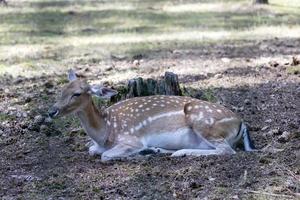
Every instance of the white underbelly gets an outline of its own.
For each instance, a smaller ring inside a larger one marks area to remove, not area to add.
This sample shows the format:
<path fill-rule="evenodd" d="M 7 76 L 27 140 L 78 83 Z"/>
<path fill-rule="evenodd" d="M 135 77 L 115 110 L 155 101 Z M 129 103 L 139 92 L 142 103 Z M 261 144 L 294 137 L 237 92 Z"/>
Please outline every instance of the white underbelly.
<path fill-rule="evenodd" d="M 183 127 L 176 130 L 172 132 L 165 132 L 148 134 L 145 136 L 141 138 L 141 141 L 146 148 L 153 147 L 160 148 L 168 150 L 189 149 L 211 149 L 212 147 L 206 141 L 202 139 L 197 135 L 191 129 L 187 127 Z"/>

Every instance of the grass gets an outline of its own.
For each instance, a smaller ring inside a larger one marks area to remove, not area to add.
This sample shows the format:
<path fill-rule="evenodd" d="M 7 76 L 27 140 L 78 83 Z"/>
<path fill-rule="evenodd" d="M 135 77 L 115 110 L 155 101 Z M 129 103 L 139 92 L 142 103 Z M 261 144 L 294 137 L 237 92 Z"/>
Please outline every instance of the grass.
<path fill-rule="evenodd" d="M 295 65 L 297 66 L 291 66 L 287 68 L 287 72 L 290 74 L 300 74 L 300 65 Z"/>
<path fill-rule="evenodd" d="M 15 116 L 6 114 L 4 113 L 0 113 L 0 122 L 8 121 L 13 120 L 15 120 Z"/>
<path fill-rule="evenodd" d="M 14 75 L 23 74 L 36 75 L 39 71 L 48 72 L 57 72 L 57 70 L 64 70 L 69 66 L 91 62 L 98 63 L 102 60 L 109 59 L 111 54 L 118 54 L 130 57 L 136 54 L 147 53 L 158 50 L 196 47 L 205 44 L 246 40 L 268 39 L 276 37 L 300 37 L 300 2 L 296 0 L 291 0 L 287 3 L 282 0 L 271 0 L 269 6 L 254 6 L 245 0 L 215 1 L 172 1 L 162 0 L 150 1 L 146 0 L 140 1 L 129 0 L 125 2 L 111 1 L 50 1 L 33 0 L 19 2 L 11 1 L 8 7 L 0 7 L 0 73 L 7 72 Z"/>

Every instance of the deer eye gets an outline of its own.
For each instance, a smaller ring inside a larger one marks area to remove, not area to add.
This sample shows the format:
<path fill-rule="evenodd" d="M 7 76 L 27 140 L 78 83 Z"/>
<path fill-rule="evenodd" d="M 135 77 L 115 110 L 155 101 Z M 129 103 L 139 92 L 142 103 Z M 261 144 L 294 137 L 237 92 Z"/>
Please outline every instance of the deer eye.
<path fill-rule="evenodd" d="M 74 97 L 78 97 L 82 94 L 80 93 L 75 93 L 72 95 L 72 99 Z"/>

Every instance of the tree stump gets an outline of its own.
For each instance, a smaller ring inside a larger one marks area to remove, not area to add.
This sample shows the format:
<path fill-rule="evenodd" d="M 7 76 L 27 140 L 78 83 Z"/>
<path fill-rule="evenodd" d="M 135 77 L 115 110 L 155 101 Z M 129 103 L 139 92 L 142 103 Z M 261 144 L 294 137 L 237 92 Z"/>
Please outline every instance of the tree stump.
<path fill-rule="evenodd" d="M 127 87 L 127 91 L 126 98 L 138 97 L 140 96 L 161 95 L 182 95 L 179 84 L 177 75 L 171 72 L 166 72 L 164 78 L 160 80 L 148 79 L 137 78 L 135 79 L 129 80 Z"/>
<path fill-rule="evenodd" d="M 119 93 L 118 95 L 111 98 L 111 102 L 114 103 L 119 101 L 122 100 L 130 98 L 143 96 L 158 95 L 172 95 L 181 96 L 182 92 L 180 88 L 178 80 L 178 76 L 174 73 L 170 72 L 166 72 L 163 78 L 158 80 L 155 80 L 150 78 L 146 79 L 141 78 L 141 77 L 129 80 L 127 86 L 118 88 L 117 89 Z"/>

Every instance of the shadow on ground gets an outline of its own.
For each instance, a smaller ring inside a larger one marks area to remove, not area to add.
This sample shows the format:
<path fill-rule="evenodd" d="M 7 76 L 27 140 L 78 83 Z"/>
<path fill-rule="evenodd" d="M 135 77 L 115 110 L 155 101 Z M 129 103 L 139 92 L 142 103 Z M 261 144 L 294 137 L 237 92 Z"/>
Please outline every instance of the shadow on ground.
<path fill-rule="evenodd" d="M 271 81 L 261 84 L 230 88 L 212 88 L 214 94 L 218 101 L 241 115 L 249 125 L 253 139 L 257 147 L 265 150 L 261 152 L 249 153 L 240 152 L 232 156 L 225 156 L 170 158 L 166 156 L 152 156 L 139 160 L 101 164 L 99 158 L 89 157 L 85 145 L 87 138 L 81 131 L 75 129 L 80 126 L 75 119 L 69 117 L 55 121 L 50 130 L 58 132 L 55 134 L 49 133 L 42 127 L 46 123 L 40 123 L 36 129 L 32 129 L 32 124 L 36 119 L 36 115 L 45 115 L 48 106 L 52 104 L 58 87 L 65 83 L 63 76 L 49 76 L 37 77 L 29 79 L 21 77 L 17 78 L 2 76 L 0 80 L 3 87 L 1 91 L 1 124 L 0 129 L 1 175 L 0 190 L 3 197 L 44 198 L 57 197 L 74 198 L 142 198 L 151 199 L 190 198 L 195 197 L 212 199 L 217 198 L 231 198 L 235 196 L 239 198 L 250 198 L 269 197 L 264 191 L 268 192 L 283 199 L 297 198 L 293 194 L 299 192 L 299 181 L 295 178 L 299 173 L 297 155 L 299 148 L 299 118 L 300 112 L 296 104 L 300 101 L 299 84 L 290 82 L 288 77 L 283 81 Z M 249 68 L 227 69 L 223 76 L 255 76 L 256 71 Z M 285 141 L 281 138 L 285 130 L 295 135 Z"/>

